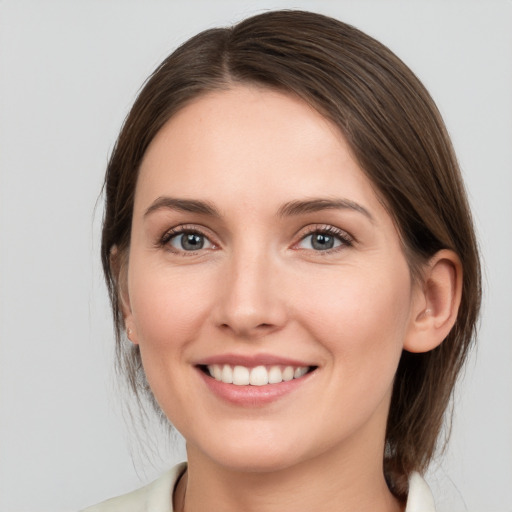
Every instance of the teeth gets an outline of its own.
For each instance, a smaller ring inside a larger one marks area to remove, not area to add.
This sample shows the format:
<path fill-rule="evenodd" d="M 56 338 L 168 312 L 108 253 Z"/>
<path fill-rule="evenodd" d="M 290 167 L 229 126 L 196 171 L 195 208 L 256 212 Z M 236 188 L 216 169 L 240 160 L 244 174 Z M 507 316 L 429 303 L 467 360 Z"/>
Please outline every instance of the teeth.
<path fill-rule="evenodd" d="M 284 370 L 282 376 L 283 380 L 285 381 L 289 381 L 293 379 L 294 377 L 294 371 L 293 367 L 289 366 L 286 366 Z"/>
<path fill-rule="evenodd" d="M 306 374 L 308 370 L 308 368 L 306 367 L 299 367 L 295 369 L 294 374 L 294 378 L 299 378 Z"/>
<path fill-rule="evenodd" d="M 250 382 L 250 373 L 248 368 L 241 366 L 235 366 L 233 370 L 233 378 L 232 383 L 236 385 L 248 385 Z"/>
<path fill-rule="evenodd" d="M 271 384 L 279 383 L 282 382 L 282 373 L 280 367 L 276 366 L 273 366 L 268 373 L 268 382 Z"/>
<path fill-rule="evenodd" d="M 220 365 L 213 365 L 213 376 L 216 380 L 221 381 L 222 379 L 222 367 L 221 369 Z"/>
<path fill-rule="evenodd" d="M 250 373 L 250 385 L 260 386 L 268 384 L 269 380 L 268 370 L 263 366 L 259 366 L 252 369 Z"/>
<path fill-rule="evenodd" d="M 222 369 L 221 377 L 221 381 L 225 383 L 232 383 L 233 381 L 233 372 L 232 368 L 228 365 L 224 365 Z"/>
<path fill-rule="evenodd" d="M 268 368 L 264 366 L 259 366 L 252 368 L 237 365 L 233 367 L 227 364 L 223 365 L 214 364 L 207 367 L 210 374 L 215 380 L 230 384 L 241 386 L 249 385 L 258 386 L 263 386 L 269 384 L 276 384 L 299 378 L 305 375 L 308 371 L 310 367 L 274 366 Z"/>

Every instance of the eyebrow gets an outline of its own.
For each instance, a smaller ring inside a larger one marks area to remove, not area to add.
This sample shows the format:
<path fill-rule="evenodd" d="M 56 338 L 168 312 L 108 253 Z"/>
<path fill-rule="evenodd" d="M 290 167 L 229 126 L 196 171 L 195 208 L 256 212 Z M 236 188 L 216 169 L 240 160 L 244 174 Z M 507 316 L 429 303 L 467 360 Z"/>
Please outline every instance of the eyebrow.
<path fill-rule="evenodd" d="M 361 205 L 353 201 L 346 199 L 338 199 L 314 198 L 312 199 L 291 201 L 280 207 L 277 214 L 281 217 L 297 216 L 321 211 L 331 209 L 335 209 L 342 210 L 347 209 L 358 212 L 366 216 L 372 221 L 374 220 L 370 212 Z M 176 211 L 201 214 L 219 218 L 221 218 L 221 214 L 213 204 L 206 201 L 187 199 L 182 199 L 165 196 L 156 199 L 147 209 L 143 215 L 146 217 L 155 211 L 162 209 L 168 209 Z"/>
<path fill-rule="evenodd" d="M 285 204 L 278 210 L 278 215 L 282 217 L 287 216 L 296 216 L 331 209 L 343 210 L 346 209 L 352 210 L 360 213 L 364 215 L 373 222 L 374 219 L 369 211 L 361 205 L 353 201 L 346 199 L 341 199 L 312 198 L 314 199 L 292 201 Z"/>
<path fill-rule="evenodd" d="M 144 214 L 144 218 L 153 212 L 162 209 L 168 209 L 177 211 L 207 215 L 220 218 L 221 216 L 218 210 L 210 203 L 205 201 L 186 199 L 181 199 L 164 196 L 156 199 L 147 209 Z"/>

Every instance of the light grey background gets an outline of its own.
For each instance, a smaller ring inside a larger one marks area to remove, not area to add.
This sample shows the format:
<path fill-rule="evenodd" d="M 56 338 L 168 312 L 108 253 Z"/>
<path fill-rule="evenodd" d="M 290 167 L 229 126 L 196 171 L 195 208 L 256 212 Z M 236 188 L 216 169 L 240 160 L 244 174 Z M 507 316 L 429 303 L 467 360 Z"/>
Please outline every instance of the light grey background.
<path fill-rule="evenodd" d="M 428 477 L 442 511 L 498 512 L 512 511 L 512 262 L 512 1 L 361 0 L 357 1 L 128 1 L 11 1 L 0 3 L 0 511 L 67 512 L 141 486 L 183 455 L 182 447 L 163 450 L 160 436 L 145 450 L 155 462 L 149 465 L 136 441 L 135 428 L 124 422 L 112 364 L 113 336 L 99 261 L 99 230 L 102 203 L 95 209 L 106 161 L 122 121 L 142 82 L 158 63 L 182 40 L 205 28 L 231 23 L 267 8 L 298 7 L 327 13 L 353 24 L 390 46 L 422 79 L 441 108 L 458 153 L 468 187 L 485 261 L 486 294 L 478 349 L 458 390 L 452 440 L 447 455 L 434 465 Z"/>

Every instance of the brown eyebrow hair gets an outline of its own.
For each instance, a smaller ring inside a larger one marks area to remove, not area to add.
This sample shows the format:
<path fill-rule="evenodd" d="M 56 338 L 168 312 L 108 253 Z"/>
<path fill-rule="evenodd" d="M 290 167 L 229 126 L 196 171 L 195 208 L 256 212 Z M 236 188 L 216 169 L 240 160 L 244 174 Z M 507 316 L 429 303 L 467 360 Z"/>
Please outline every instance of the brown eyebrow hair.
<path fill-rule="evenodd" d="M 161 196 L 155 200 L 145 212 L 143 217 L 146 217 L 153 212 L 160 209 L 170 209 L 178 211 L 202 214 L 220 218 L 221 216 L 218 210 L 210 203 L 206 201 L 187 199 L 181 199 L 165 196 Z"/>
<path fill-rule="evenodd" d="M 363 214 L 372 221 L 374 220 L 372 216 L 368 210 L 356 202 L 346 199 L 334 199 L 314 198 L 306 200 L 295 200 L 287 203 L 280 207 L 277 213 L 279 217 L 294 216 L 302 215 L 316 212 L 328 209 L 349 209 Z M 206 201 L 174 198 L 166 196 L 161 196 L 155 200 L 145 212 L 144 217 L 157 210 L 165 208 L 185 212 L 196 213 L 210 216 L 220 218 L 221 214 L 214 205 Z"/>
<path fill-rule="evenodd" d="M 280 216 L 293 216 L 311 213 L 329 209 L 348 209 L 356 211 L 363 214 L 373 222 L 374 219 L 369 211 L 361 205 L 353 201 L 346 199 L 335 199 L 311 198 L 313 199 L 292 201 L 284 205 L 279 209 L 278 214 Z"/>

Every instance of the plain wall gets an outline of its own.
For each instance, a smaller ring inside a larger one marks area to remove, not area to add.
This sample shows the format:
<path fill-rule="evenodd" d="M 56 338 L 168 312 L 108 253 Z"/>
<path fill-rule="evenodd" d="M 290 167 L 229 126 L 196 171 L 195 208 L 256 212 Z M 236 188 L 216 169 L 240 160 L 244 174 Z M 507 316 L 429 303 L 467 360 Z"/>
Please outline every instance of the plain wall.
<path fill-rule="evenodd" d="M 143 485 L 184 455 L 182 445 L 160 450 L 165 443 L 158 437 L 146 451 L 155 464 L 147 463 L 130 423 L 124 421 L 113 369 L 113 335 L 99 261 L 99 230 L 102 202 L 95 208 L 107 159 L 121 124 L 142 82 L 158 63 L 182 41 L 204 28 L 229 24 L 266 8 L 301 7 L 333 15 L 371 34 L 394 50 L 422 79 L 442 111 L 461 163 L 477 225 L 485 268 L 485 298 L 478 347 L 457 390 L 452 440 L 446 455 L 433 465 L 428 478 L 434 490 L 440 511 L 512 512 L 512 263 L 512 1 L 365 0 L 361 1 L 176 1 L 136 0 L 32 1 L 0 1 L 0 511 L 62 512 L 74 510 Z"/>

